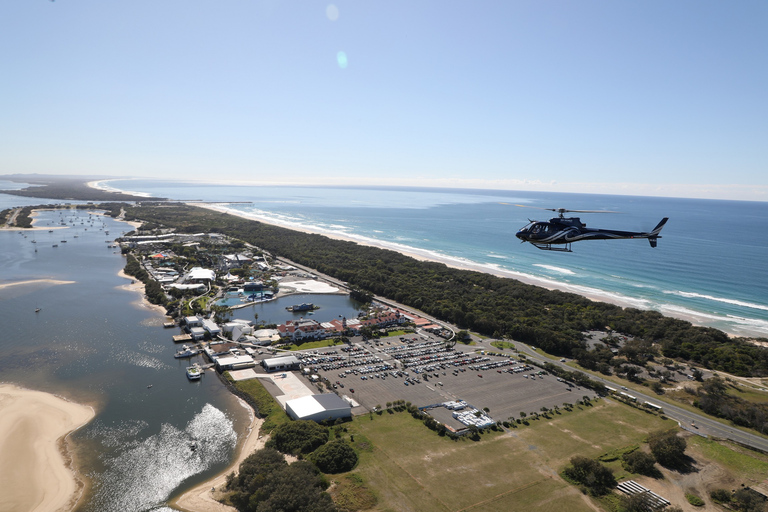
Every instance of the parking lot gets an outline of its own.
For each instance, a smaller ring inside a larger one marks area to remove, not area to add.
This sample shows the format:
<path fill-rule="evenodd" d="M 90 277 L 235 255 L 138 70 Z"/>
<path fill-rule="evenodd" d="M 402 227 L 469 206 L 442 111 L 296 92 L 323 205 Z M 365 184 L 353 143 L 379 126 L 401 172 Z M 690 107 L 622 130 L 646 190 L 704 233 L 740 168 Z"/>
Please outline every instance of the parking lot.
<path fill-rule="evenodd" d="M 470 346 L 458 345 L 451 349 L 441 339 L 410 334 L 401 338 L 394 337 L 373 341 L 354 340 L 350 347 L 337 347 L 297 353 L 302 359 L 303 364 L 311 369 L 310 373 L 327 380 L 338 394 L 350 396 L 368 411 L 377 406 L 386 407 L 387 402 L 403 400 L 419 407 L 455 400 L 462 400 L 479 409 L 488 408 L 493 419 L 500 421 L 520 417 L 520 411 L 528 414 L 579 400 L 584 396 L 596 396 L 591 390 L 577 387 L 514 358 L 481 353 Z M 443 420 L 441 410 L 434 410 L 436 419 Z M 355 410 L 356 415 L 365 411 Z"/>

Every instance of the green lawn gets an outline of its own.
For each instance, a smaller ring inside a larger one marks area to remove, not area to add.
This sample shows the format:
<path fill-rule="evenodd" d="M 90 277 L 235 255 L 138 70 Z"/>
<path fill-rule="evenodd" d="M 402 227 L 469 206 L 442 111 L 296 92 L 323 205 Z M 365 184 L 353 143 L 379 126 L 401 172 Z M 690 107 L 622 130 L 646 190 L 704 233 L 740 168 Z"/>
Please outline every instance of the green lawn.
<path fill-rule="evenodd" d="M 444 511 L 561 510 L 586 511 L 590 508 L 577 488 L 566 483 L 557 474 L 575 454 L 593 457 L 628 445 L 641 444 L 649 431 L 674 426 L 673 422 L 616 403 L 600 401 L 597 405 L 531 422 L 531 426 L 506 433 L 486 433 L 479 442 L 466 439 L 455 441 L 439 436 L 405 413 L 360 416 L 346 426 L 355 439 L 353 445 L 359 452 L 360 462 L 355 471 L 376 494 L 379 499 L 377 510 L 418 511 Z"/>
<path fill-rule="evenodd" d="M 345 344 L 337 338 L 334 339 L 328 339 L 309 342 L 306 342 L 300 345 L 294 344 L 283 348 L 285 348 L 290 351 L 316 349 L 335 346 L 336 346 Z"/>
<path fill-rule="evenodd" d="M 257 406 L 259 413 L 265 420 L 261 427 L 261 432 L 267 434 L 278 425 L 288 422 L 290 419 L 280 405 L 270 394 L 264 387 L 258 379 L 253 379 L 238 381 L 233 381 L 228 372 L 224 375 L 235 388 L 249 396 Z"/>
<path fill-rule="evenodd" d="M 759 480 L 764 480 L 768 472 L 768 455 L 752 451 L 734 444 L 717 442 L 697 436 L 693 436 L 688 439 L 689 444 L 701 450 L 705 457 L 731 470 L 746 479 Z"/>

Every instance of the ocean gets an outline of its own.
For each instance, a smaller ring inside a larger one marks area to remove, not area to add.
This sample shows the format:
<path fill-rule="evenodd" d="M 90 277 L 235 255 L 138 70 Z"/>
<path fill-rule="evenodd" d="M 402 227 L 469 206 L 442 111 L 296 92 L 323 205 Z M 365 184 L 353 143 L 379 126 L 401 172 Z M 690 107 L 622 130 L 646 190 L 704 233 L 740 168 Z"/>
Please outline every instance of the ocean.
<path fill-rule="evenodd" d="M 235 213 L 286 227 L 351 239 L 459 266 L 486 271 L 623 305 L 656 311 L 741 336 L 768 337 L 768 267 L 766 263 L 768 202 L 751 202 L 649 197 L 486 190 L 468 190 L 390 187 L 328 187 L 239 185 L 135 179 L 102 181 L 101 187 L 152 196 L 205 201 L 249 201 L 253 203 L 221 205 Z M 670 218 L 655 249 L 645 240 L 589 241 L 574 244 L 572 253 L 542 251 L 529 244 L 521 244 L 513 235 L 531 219 L 548 220 L 554 212 L 520 207 L 515 204 L 539 208 L 619 211 L 613 214 L 575 214 L 591 227 L 644 231 L 650 230 L 664 217 Z"/>

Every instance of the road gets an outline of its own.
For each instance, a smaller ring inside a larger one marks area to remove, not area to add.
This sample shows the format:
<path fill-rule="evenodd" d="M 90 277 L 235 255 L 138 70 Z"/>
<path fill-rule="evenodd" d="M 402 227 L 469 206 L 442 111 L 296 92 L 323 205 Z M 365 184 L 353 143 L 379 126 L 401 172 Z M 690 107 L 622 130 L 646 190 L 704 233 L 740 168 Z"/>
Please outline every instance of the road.
<path fill-rule="evenodd" d="M 693 412 L 665 401 L 661 401 L 658 396 L 650 396 L 633 389 L 627 390 L 641 403 L 647 401 L 662 406 L 665 415 L 677 421 L 683 429 L 701 435 L 730 440 L 740 444 L 763 452 L 768 453 L 768 439 L 730 427 L 708 417 L 702 413 Z M 541 356 L 529 346 L 523 343 L 513 341 L 518 351 L 525 354 L 528 358 L 533 359 L 541 363 L 550 363 L 559 366 L 568 371 L 578 371 L 607 386 L 615 387 L 616 383 L 596 376 L 558 361 L 551 360 Z M 397 307 L 407 311 L 412 311 L 417 315 L 428 319 L 455 332 L 456 328 L 423 313 L 385 298 L 376 296 L 375 300 L 388 305 Z M 316 274 L 325 280 L 343 288 L 348 288 L 346 283 L 325 275 L 321 275 L 317 271 L 282 258 L 277 258 L 283 262 L 294 266 L 310 273 Z M 489 346 L 489 350 L 497 350 Z"/>
<path fill-rule="evenodd" d="M 693 412 L 665 401 L 661 401 L 658 396 L 647 395 L 633 388 L 626 391 L 636 397 L 639 403 L 647 401 L 662 406 L 665 415 L 677 421 L 682 428 L 696 434 L 725 439 L 768 453 L 768 439 L 730 427 L 699 413 Z M 541 363 L 550 363 L 569 371 L 579 371 L 587 375 L 592 379 L 614 388 L 618 385 L 613 382 L 572 367 L 558 361 L 551 360 L 540 355 L 527 345 L 519 342 L 513 342 L 518 350 L 529 358 Z"/>

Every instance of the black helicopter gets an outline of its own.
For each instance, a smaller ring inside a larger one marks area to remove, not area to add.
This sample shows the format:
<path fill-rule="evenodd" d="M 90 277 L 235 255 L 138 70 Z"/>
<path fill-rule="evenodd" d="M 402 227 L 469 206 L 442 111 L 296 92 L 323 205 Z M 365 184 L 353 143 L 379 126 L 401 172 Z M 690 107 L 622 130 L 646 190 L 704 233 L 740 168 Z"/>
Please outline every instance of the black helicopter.
<path fill-rule="evenodd" d="M 529 242 L 539 249 L 566 252 L 571 252 L 571 243 L 584 240 L 598 240 L 631 239 L 637 238 L 648 239 L 651 247 L 656 247 L 660 232 L 668 220 L 666 216 L 651 232 L 636 232 L 602 229 L 587 228 L 578 217 L 565 218 L 563 214 L 568 212 L 577 213 L 617 213 L 606 211 L 597 211 L 539 208 L 556 212 L 560 215 L 547 222 L 531 220 L 529 224 L 518 231 L 515 236 L 523 242 Z M 515 205 L 523 207 L 538 208 L 524 205 Z"/>

